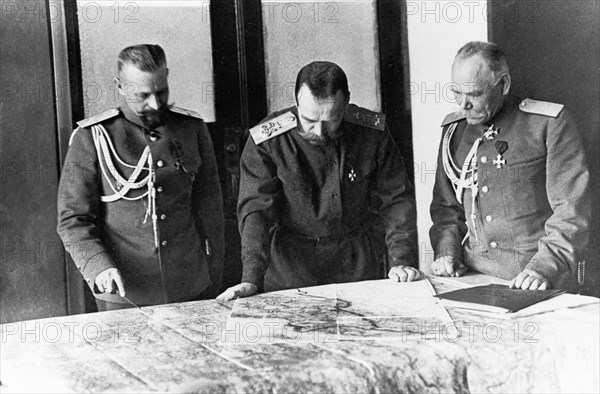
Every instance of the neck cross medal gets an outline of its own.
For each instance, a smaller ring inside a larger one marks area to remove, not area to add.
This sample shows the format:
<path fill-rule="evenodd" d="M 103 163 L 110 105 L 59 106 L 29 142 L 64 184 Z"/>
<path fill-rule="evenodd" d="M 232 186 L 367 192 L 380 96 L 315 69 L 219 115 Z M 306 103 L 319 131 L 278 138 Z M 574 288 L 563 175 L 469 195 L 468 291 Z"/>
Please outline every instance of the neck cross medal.
<path fill-rule="evenodd" d="M 493 123 L 488 128 L 484 133 L 484 137 L 488 140 L 492 140 L 499 132 L 499 129 L 495 128 Z"/>

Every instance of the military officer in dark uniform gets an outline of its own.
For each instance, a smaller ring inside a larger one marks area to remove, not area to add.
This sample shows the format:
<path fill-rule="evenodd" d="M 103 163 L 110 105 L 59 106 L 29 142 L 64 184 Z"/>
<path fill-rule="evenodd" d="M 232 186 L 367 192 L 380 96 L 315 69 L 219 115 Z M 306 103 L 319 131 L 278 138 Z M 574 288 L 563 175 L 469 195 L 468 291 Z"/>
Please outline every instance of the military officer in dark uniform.
<path fill-rule="evenodd" d="M 459 50 L 452 66 L 453 89 L 461 110 L 447 116 L 443 123 L 443 136 L 440 146 L 431 212 L 433 223 L 430 234 L 436 258 L 432 265 L 433 274 L 458 276 L 468 268 L 512 281 L 511 287 L 531 290 L 555 287 L 572 288 L 576 283 L 579 262 L 588 239 L 590 205 L 589 174 L 581 141 L 571 114 L 559 104 L 517 98 L 509 94 L 511 79 L 505 55 L 494 43 L 470 42 Z"/>
<path fill-rule="evenodd" d="M 134 305 L 149 305 L 185 301 L 217 295 L 221 284 L 224 234 L 224 223 L 221 195 L 212 143 L 206 126 L 197 114 L 167 105 L 169 93 L 167 78 L 168 72 L 164 51 L 157 45 L 137 45 L 123 49 L 119 55 L 117 84 L 124 101 L 121 106 L 80 122 L 72 137 L 60 182 L 58 196 L 58 233 L 96 298 L 99 310 L 118 309 Z"/>
<path fill-rule="evenodd" d="M 415 204 L 410 183 L 399 152 L 386 128 L 384 115 L 348 104 L 350 96 L 346 75 L 340 67 L 330 62 L 314 62 L 304 67 L 298 75 L 295 89 L 297 106 L 270 115 L 265 122 L 253 128 L 241 158 L 241 184 L 238 205 L 238 218 L 242 241 L 243 282 L 225 291 L 219 299 L 230 299 L 253 294 L 261 288 L 267 291 L 378 278 L 376 240 L 369 226 L 371 196 L 377 196 L 380 201 L 377 211 L 385 224 L 387 248 L 392 267 L 388 275 L 395 280 L 408 281 L 419 279 L 421 274 L 416 267 L 416 247 Z"/>

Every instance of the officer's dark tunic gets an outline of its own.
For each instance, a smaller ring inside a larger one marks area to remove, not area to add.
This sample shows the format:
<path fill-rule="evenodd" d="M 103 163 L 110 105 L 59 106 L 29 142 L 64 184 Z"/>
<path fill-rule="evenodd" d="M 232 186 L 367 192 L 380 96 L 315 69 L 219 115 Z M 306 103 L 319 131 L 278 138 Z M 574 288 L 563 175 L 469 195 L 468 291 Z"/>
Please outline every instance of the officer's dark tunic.
<path fill-rule="evenodd" d="M 400 155 L 388 132 L 344 121 L 340 124 L 344 134 L 336 145 L 321 147 L 311 145 L 298 134 L 299 122 L 296 128 L 257 145 L 249 138 L 241 159 L 241 183 L 238 207 L 238 217 L 242 240 L 243 282 L 253 283 L 260 287 L 264 283 L 265 291 L 338 282 L 345 282 L 376 278 L 381 276 L 374 245 L 377 241 L 369 226 L 372 195 L 376 195 L 381 201 L 378 211 L 385 225 L 385 239 L 392 265 L 416 265 L 416 246 L 415 207 L 412 186 L 409 181 Z M 295 107 L 271 115 L 268 119 L 290 110 L 297 116 Z"/>
<path fill-rule="evenodd" d="M 545 276 L 554 287 L 571 287 L 576 278 L 577 264 L 587 244 L 590 213 L 589 173 L 581 140 L 571 115 L 565 108 L 556 117 L 525 112 L 527 105 L 536 105 L 528 100 L 522 101 L 509 96 L 501 109 L 490 121 L 499 132 L 491 141 L 484 138 L 477 152 L 478 195 L 475 208 L 476 216 L 475 225 L 471 219 L 472 206 L 471 189 L 465 189 L 462 205 L 457 201 L 453 188 L 443 169 L 441 144 L 438 159 L 438 165 L 431 212 L 433 223 L 430 234 L 436 257 L 448 255 L 461 259 L 467 266 L 484 273 L 511 280 L 524 269 L 531 269 Z M 452 140 L 453 156 L 457 166 L 461 167 L 475 140 L 481 136 L 488 125 L 469 125 L 461 116 Z M 505 163 L 498 168 L 498 151 L 497 144 L 500 140 L 506 143 L 507 149 L 501 156 Z M 469 235 L 463 249 L 460 242 L 468 231 Z M 443 132 L 447 134 L 450 124 L 445 125 Z"/>
<path fill-rule="evenodd" d="M 155 245 L 152 217 L 146 217 L 148 198 L 129 202 L 123 199 L 113 202 L 101 202 L 101 196 L 114 194 L 101 172 L 90 128 L 80 128 L 75 132 L 68 152 L 60 182 L 58 196 L 58 231 L 69 253 L 97 298 L 111 302 L 126 303 L 118 294 L 99 294 L 94 285 L 95 277 L 105 269 L 116 267 L 122 273 L 128 298 L 137 304 L 146 305 L 183 301 L 196 297 L 212 285 L 215 295 L 221 285 L 223 249 L 223 220 L 222 203 L 213 148 L 207 128 L 201 119 L 173 112 L 169 113 L 165 125 L 159 127 L 151 133 L 127 105 L 123 105 L 118 115 L 100 122 L 108 132 L 120 158 L 126 163 L 136 165 L 146 145 L 150 148 L 154 164 L 159 246 Z M 133 170 L 113 160 L 118 170 L 127 179 Z M 209 239 L 212 246 L 211 256 L 206 255 L 205 238 Z M 147 191 L 147 186 L 126 194 L 132 197 Z M 149 171 L 143 171 L 139 179 L 147 175 Z"/>

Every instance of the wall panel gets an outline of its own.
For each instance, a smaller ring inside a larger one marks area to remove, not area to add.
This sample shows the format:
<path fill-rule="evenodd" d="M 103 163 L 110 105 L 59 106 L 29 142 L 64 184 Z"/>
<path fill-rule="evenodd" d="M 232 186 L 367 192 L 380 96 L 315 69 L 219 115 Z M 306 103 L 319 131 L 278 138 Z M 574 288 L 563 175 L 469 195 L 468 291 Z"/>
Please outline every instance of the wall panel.
<path fill-rule="evenodd" d="M 0 26 L 0 123 L 0 225 L 1 249 L 0 272 L 0 323 L 62 315 L 67 314 L 64 257 L 62 244 L 56 233 L 56 194 L 58 178 L 57 138 L 54 89 L 47 3 L 42 1 L 20 2 L 1 0 L 2 20 Z"/>
<path fill-rule="evenodd" d="M 513 80 L 513 91 L 521 96 L 564 104 L 573 113 L 584 141 L 592 171 L 592 187 L 594 196 L 600 195 L 600 26 L 600 3 L 596 0 L 551 0 L 508 1 L 490 0 L 489 34 L 491 40 L 499 44 L 507 54 Z M 595 202 L 590 213 L 592 224 L 586 262 L 586 293 L 600 296 L 600 235 L 599 204 Z"/>

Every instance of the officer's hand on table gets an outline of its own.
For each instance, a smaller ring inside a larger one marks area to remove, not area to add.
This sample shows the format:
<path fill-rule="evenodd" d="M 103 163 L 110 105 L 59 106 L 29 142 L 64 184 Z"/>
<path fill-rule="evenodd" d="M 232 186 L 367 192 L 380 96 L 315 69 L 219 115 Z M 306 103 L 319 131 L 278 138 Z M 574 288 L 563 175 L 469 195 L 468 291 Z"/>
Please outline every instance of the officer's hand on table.
<path fill-rule="evenodd" d="M 103 271 L 97 275 L 95 280 L 95 284 L 98 289 L 100 293 L 109 293 L 114 294 L 114 292 L 118 291 L 121 297 L 125 297 L 125 291 L 124 282 L 119 270 L 116 268 L 110 268 Z"/>
<path fill-rule="evenodd" d="M 236 299 L 240 297 L 247 297 L 257 293 L 258 289 L 256 285 L 248 282 L 243 282 L 243 283 L 233 286 L 229 288 L 216 298 L 220 301 L 228 301 Z"/>
<path fill-rule="evenodd" d="M 433 275 L 440 276 L 445 276 L 458 277 L 463 275 L 467 271 L 467 267 L 463 263 L 459 261 L 455 258 L 451 256 L 442 256 L 432 262 L 431 267 Z"/>
<path fill-rule="evenodd" d="M 551 285 L 549 281 L 542 275 L 532 270 L 525 269 L 515 277 L 510 283 L 509 287 L 518 289 L 527 290 L 543 290 L 550 289 Z"/>
<path fill-rule="evenodd" d="M 424 274 L 419 270 L 413 267 L 405 266 L 399 265 L 401 266 L 395 266 L 391 268 L 388 274 L 388 277 L 393 280 L 399 282 L 406 282 L 417 281 L 423 278 Z"/>

